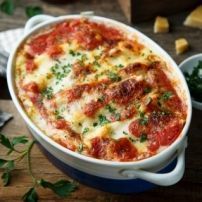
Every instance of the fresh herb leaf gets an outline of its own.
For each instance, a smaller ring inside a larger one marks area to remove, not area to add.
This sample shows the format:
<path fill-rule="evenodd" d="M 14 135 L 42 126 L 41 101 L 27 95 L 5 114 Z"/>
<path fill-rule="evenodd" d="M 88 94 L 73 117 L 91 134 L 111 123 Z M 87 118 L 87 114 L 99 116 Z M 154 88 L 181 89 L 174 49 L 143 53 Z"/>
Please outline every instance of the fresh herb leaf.
<path fill-rule="evenodd" d="M 172 97 L 173 93 L 169 91 L 167 91 L 163 93 L 160 98 L 162 101 L 166 101 L 170 99 Z"/>
<path fill-rule="evenodd" d="M 56 119 L 62 119 L 63 118 L 60 114 L 59 110 L 55 110 L 54 115 L 55 113 Z"/>
<path fill-rule="evenodd" d="M 1 159 L 0 160 L 0 168 L 2 168 L 7 162 L 7 160 Z"/>
<path fill-rule="evenodd" d="M 140 115 L 139 122 L 140 125 L 144 125 L 148 124 L 148 117 L 146 117 L 144 112 L 139 112 L 139 117 Z"/>
<path fill-rule="evenodd" d="M 4 135 L 0 133 L 0 144 L 1 144 L 7 148 L 9 149 L 13 149 L 13 147 L 9 139 Z"/>
<path fill-rule="evenodd" d="M 37 6 L 28 6 L 25 8 L 25 12 L 27 16 L 28 17 L 32 17 L 36 15 L 42 14 L 43 13 L 43 9 L 41 7 Z"/>
<path fill-rule="evenodd" d="M 105 99 L 103 95 L 102 97 L 99 97 L 98 100 L 99 102 L 103 103 Z"/>
<path fill-rule="evenodd" d="M 98 63 L 98 61 L 96 59 L 93 63 L 93 65 L 97 66 L 98 67 L 102 66 Z"/>
<path fill-rule="evenodd" d="M 129 137 L 129 140 L 134 143 L 135 142 L 137 141 L 131 137 Z"/>
<path fill-rule="evenodd" d="M 66 180 L 61 180 L 55 183 L 51 183 L 42 179 L 41 179 L 39 183 L 42 187 L 51 189 L 54 193 L 55 192 L 58 196 L 63 197 L 69 196 L 72 192 L 76 190 L 77 187 L 76 184 Z"/>
<path fill-rule="evenodd" d="M 5 13 L 9 15 L 12 15 L 14 13 L 15 5 L 13 0 L 4 0 L 0 5 L 0 10 Z"/>
<path fill-rule="evenodd" d="M 114 108 L 110 105 L 109 104 L 104 107 L 111 113 L 114 113 L 116 110 L 116 108 Z"/>
<path fill-rule="evenodd" d="M 26 192 L 22 198 L 23 201 L 26 202 L 38 202 L 38 200 L 39 198 L 37 193 L 34 187 L 33 187 L 29 189 L 27 193 Z"/>
<path fill-rule="evenodd" d="M 143 92 L 146 94 L 150 93 L 152 89 L 150 87 L 146 87 L 146 89 L 145 87 Z"/>
<path fill-rule="evenodd" d="M 70 64 L 64 65 L 62 66 L 57 63 L 55 65 L 51 67 L 51 71 L 58 81 L 55 83 L 57 84 L 71 72 L 71 66 Z"/>
<path fill-rule="evenodd" d="M 69 54 L 73 56 L 76 56 L 75 50 L 74 52 L 71 48 L 71 50 L 69 50 Z"/>
<path fill-rule="evenodd" d="M 87 134 L 85 133 L 89 132 L 89 128 L 85 127 L 82 133 L 83 134 Z"/>
<path fill-rule="evenodd" d="M 124 131 L 123 132 L 124 135 L 128 135 L 128 133 Z"/>
<path fill-rule="evenodd" d="M 118 68 L 123 68 L 125 66 L 122 64 L 116 65 Z"/>
<path fill-rule="evenodd" d="M 189 87 L 190 91 L 191 94 L 194 99 L 200 102 L 202 101 L 202 59 L 200 62 L 199 60 L 197 66 L 194 67 L 192 72 L 189 73 L 187 72 L 184 73 L 187 83 Z"/>
<path fill-rule="evenodd" d="M 140 141 L 141 143 L 146 141 L 147 139 L 147 134 L 143 133 L 142 133 L 140 137 Z"/>
<path fill-rule="evenodd" d="M 15 137 L 13 138 L 11 144 L 12 142 L 13 147 L 14 146 L 18 144 L 26 144 L 28 142 L 28 138 L 25 136 L 18 136 L 20 137 Z"/>
<path fill-rule="evenodd" d="M 113 72 L 110 71 L 108 74 L 109 79 L 114 82 L 116 82 L 121 81 L 121 77 L 117 74 Z"/>
<path fill-rule="evenodd" d="M 95 122 L 93 123 L 93 127 L 95 127 L 99 124 L 96 122 Z"/>
<path fill-rule="evenodd" d="M 105 116 L 101 114 L 98 116 L 99 122 L 100 125 L 104 125 L 108 123 L 110 123 L 110 121 L 105 117 L 107 116 Z"/>
<path fill-rule="evenodd" d="M 48 87 L 42 91 L 42 96 L 46 98 L 47 99 L 51 99 L 53 96 L 53 88 L 52 87 Z"/>
<path fill-rule="evenodd" d="M 7 171 L 4 171 L 1 177 L 2 181 L 3 181 L 3 185 L 6 186 L 8 186 L 10 182 L 11 178 L 11 174 L 10 171 L 6 170 Z"/>
<path fill-rule="evenodd" d="M 15 165 L 14 164 L 14 160 L 9 160 L 7 163 L 7 169 L 8 171 L 12 171 L 14 169 Z"/>
<path fill-rule="evenodd" d="M 78 151 L 80 154 L 83 150 L 83 144 L 81 144 L 83 143 L 79 144 L 78 149 Z"/>

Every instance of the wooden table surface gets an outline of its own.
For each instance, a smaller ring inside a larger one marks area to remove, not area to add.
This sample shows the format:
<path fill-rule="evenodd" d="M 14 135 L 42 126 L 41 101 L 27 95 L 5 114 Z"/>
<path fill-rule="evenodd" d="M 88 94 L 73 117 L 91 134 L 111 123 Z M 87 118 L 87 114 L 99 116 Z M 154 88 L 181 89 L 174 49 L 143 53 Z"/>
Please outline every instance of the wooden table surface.
<path fill-rule="evenodd" d="M 108 201 L 112 202 L 119 201 L 123 202 L 132 201 L 150 202 L 151 201 L 159 202 L 166 201 L 190 201 L 188 202 L 202 201 L 202 151 L 201 147 L 202 141 L 202 112 L 197 110 L 193 110 L 193 116 L 189 132 L 189 140 L 188 147 L 186 151 L 186 170 L 183 179 L 175 185 L 170 187 L 160 187 L 145 193 L 123 196 L 106 193 L 81 185 L 79 186 L 79 190 L 74 193 L 70 198 L 61 200 L 49 191 L 40 190 L 41 201 L 47 201 L 51 202 L 56 201 L 87 202 L 88 201 L 92 202 L 97 201 L 103 202 Z M 167 34 L 153 34 L 153 21 L 146 22 L 132 25 L 150 37 L 164 48 L 174 59 L 177 63 L 194 54 L 202 52 L 202 30 L 184 27 L 182 23 L 188 13 L 186 12 L 175 15 L 171 16 L 170 15 L 169 20 L 171 24 L 171 32 Z M 127 23 L 126 19 L 116 1 L 98 0 L 76 0 L 71 3 L 63 5 L 53 5 L 37 0 L 32 0 L 26 1 L 22 1 L 22 6 L 30 4 L 40 4 L 43 8 L 46 14 L 50 14 L 56 16 L 68 14 L 78 13 L 81 11 L 94 10 L 96 14 L 114 19 L 122 22 Z M 31 180 L 27 174 L 28 173 L 23 162 L 18 165 L 17 169 L 14 173 L 14 179 L 15 179 L 9 187 L 3 187 L 0 183 L 0 202 L 17 202 L 25 191 L 31 186 Z M 11 101 L 9 101 L 10 98 L 5 79 L 0 78 L 0 109 L 14 113 L 14 119 L 7 124 L 3 129 L 3 131 L 10 136 L 21 134 L 29 134 L 22 120 L 16 111 Z M 53 181 L 60 178 L 65 178 L 65 175 L 63 174 L 50 163 L 39 150 L 35 147 L 32 155 L 33 157 L 33 162 L 37 162 L 34 166 L 34 170 L 37 176 L 46 178 Z M 25 16 L 23 8 L 18 8 L 12 17 L 0 13 L 0 31 L 14 28 L 23 27 L 27 19 Z M 178 56 L 175 54 L 174 45 L 174 40 L 179 37 L 186 37 L 190 43 L 191 47 L 190 51 L 182 55 Z M 0 156 L 3 151 L 0 146 Z"/>

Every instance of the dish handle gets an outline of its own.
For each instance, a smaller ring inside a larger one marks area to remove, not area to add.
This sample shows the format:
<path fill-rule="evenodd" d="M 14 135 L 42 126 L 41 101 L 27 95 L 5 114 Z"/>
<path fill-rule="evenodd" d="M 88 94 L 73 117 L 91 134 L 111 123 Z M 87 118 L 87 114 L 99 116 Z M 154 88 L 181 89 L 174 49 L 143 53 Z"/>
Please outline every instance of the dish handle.
<path fill-rule="evenodd" d="M 48 15 L 37 15 L 29 19 L 25 25 L 24 32 L 24 34 L 26 34 L 30 32 L 33 28 L 39 24 L 40 24 L 44 22 L 55 18 L 55 17 Z"/>
<path fill-rule="evenodd" d="M 155 173 L 143 170 L 139 170 L 127 169 L 121 170 L 120 173 L 121 175 L 128 178 L 129 179 L 139 178 L 157 185 L 164 186 L 169 186 L 174 184 L 178 182 L 182 177 L 184 173 L 185 167 L 185 150 L 187 143 L 187 139 L 185 139 L 185 142 L 182 147 L 179 148 L 177 152 L 177 162 L 175 167 L 171 172 L 167 173 Z"/>

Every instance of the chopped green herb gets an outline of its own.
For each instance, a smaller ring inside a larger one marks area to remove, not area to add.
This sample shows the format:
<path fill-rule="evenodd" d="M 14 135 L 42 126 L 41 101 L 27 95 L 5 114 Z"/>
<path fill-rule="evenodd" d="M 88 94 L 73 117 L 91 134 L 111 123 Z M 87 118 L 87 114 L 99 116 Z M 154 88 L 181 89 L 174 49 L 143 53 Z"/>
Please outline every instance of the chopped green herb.
<path fill-rule="evenodd" d="M 124 66 L 123 64 L 119 64 L 117 65 L 116 66 L 116 67 L 121 68 L 125 67 Z"/>
<path fill-rule="evenodd" d="M 173 93 L 169 91 L 167 91 L 163 93 L 160 98 L 162 101 L 166 101 L 170 99 L 172 97 Z"/>
<path fill-rule="evenodd" d="M 74 52 L 71 48 L 71 50 L 69 50 L 69 54 L 73 56 L 73 57 L 76 56 L 75 50 Z"/>
<path fill-rule="evenodd" d="M 116 110 L 116 108 L 114 108 L 110 105 L 109 104 L 104 107 L 111 113 L 114 113 Z"/>
<path fill-rule="evenodd" d="M 105 99 L 104 96 L 102 96 L 98 98 L 98 101 L 102 103 L 103 103 Z"/>
<path fill-rule="evenodd" d="M 148 124 L 148 117 L 146 117 L 144 112 L 139 112 L 140 120 L 139 118 L 139 123 L 140 125 L 144 125 Z"/>
<path fill-rule="evenodd" d="M 80 126 L 82 126 L 82 123 L 80 122 L 77 124 Z"/>
<path fill-rule="evenodd" d="M 95 127 L 99 124 L 96 122 L 95 122 L 93 123 L 93 127 Z"/>
<path fill-rule="evenodd" d="M 146 141 L 147 139 L 147 134 L 143 133 L 142 133 L 140 137 L 140 141 L 141 143 Z"/>
<path fill-rule="evenodd" d="M 48 87 L 42 91 L 42 96 L 46 98 L 47 99 L 51 99 L 53 96 L 53 88 L 52 87 Z"/>
<path fill-rule="evenodd" d="M 144 93 L 146 94 L 150 93 L 152 89 L 150 87 L 146 87 L 145 89 L 144 87 Z"/>
<path fill-rule="evenodd" d="M 43 9 L 41 7 L 37 6 L 28 6 L 25 8 L 25 12 L 27 16 L 28 17 L 32 17 L 36 15 L 42 14 L 43 13 Z"/>
<path fill-rule="evenodd" d="M 89 128 L 85 127 L 82 133 L 83 134 L 87 134 L 85 133 L 89 132 Z"/>
<path fill-rule="evenodd" d="M 79 56 L 82 54 L 79 52 L 77 52 L 76 55 Z"/>
<path fill-rule="evenodd" d="M 186 72 L 184 73 L 186 80 L 190 90 L 190 92 L 194 99 L 200 102 L 202 101 L 202 59 L 200 62 L 199 60 L 197 66 L 194 67 L 191 73 Z"/>
<path fill-rule="evenodd" d="M 82 153 L 83 149 L 83 144 L 81 144 L 83 143 L 79 144 L 78 148 L 78 152 L 81 153 Z"/>
<path fill-rule="evenodd" d="M 113 72 L 110 71 L 108 74 L 108 78 L 109 77 L 111 81 L 116 82 L 121 81 L 121 77 L 117 74 Z"/>
<path fill-rule="evenodd" d="M 101 66 L 96 59 L 93 63 L 93 65 L 98 66 L 96 67 L 101 67 Z"/>
<path fill-rule="evenodd" d="M 58 81 L 57 82 L 57 83 L 64 78 L 70 73 L 71 69 L 71 65 L 69 64 L 61 66 L 60 67 L 58 63 L 55 64 L 55 65 L 51 67 L 51 71 Z"/>
<path fill-rule="evenodd" d="M 55 110 L 54 115 L 55 113 L 56 119 L 62 119 L 63 118 L 60 114 L 59 110 Z"/>
<path fill-rule="evenodd" d="M 124 131 L 123 132 L 124 135 L 128 135 L 128 133 Z"/>
<path fill-rule="evenodd" d="M 129 140 L 134 143 L 135 142 L 137 141 L 131 137 L 129 137 Z"/>
<path fill-rule="evenodd" d="M 13 0 L 4 0 L 0 5 L 0 10 L 5 13 L 9 15 L 12 15 L 14 13 L 15 5 Z"/>
<path fill-rule="evenodd" d="M 105 116 L 101 114 L 98 116 L 99 122 L 100 125 L 104 125 L 108 123 L 110 123 L 110 121 L 105 117 L 107 116 Z"/>

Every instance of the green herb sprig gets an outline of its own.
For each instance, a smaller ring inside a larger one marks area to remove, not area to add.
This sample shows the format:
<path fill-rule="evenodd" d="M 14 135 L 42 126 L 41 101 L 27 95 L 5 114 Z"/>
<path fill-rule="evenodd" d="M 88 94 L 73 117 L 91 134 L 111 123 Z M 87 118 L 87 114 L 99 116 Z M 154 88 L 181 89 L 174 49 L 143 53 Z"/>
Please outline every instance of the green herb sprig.
<path fill-rule="evenodd" d="M 195 100 L 199 101 L 200 103 L 202 100 L 202 60 L 197 62 L 199 63 L 193 68 L 192 72 L 188 73 L 189 72 L 184 72 L 185 77 L 189 87 L 191 94 Z"/>
<path fill-rule="evenodd" d="M 0 3 L 0 11 L 8 15 L 13 15 L 16 8 L 17 7 L 20 5 L 20 1 L 18 0 L 5 0 Z M 28 18 L 29 16 L 29 18 L 39 14 L 42 14 L 43 13 L 43 9 L 39 6 L 36 6 L 30 5 L 25 7 L 25 13 Z"/>
<path fill-rule="evenodd" d="M 61 197 L 66 197 L 76 190 L 77 186 L 77 184 L 73 182 L 71 182 L 67 180 L 60 180 L 54 183 L 49 182 L 43 179 L 39 179 L 35 177 L 32 170 L 31 159 L 31 152 L 33 147 L 36 142 L 34 140 L 30 141 L 28 139 L 26 136 L 23 136 L 15 137 L 11 139 L 8 138 L 4 135 L 0 133 L 0 144 L 8 149 L 8 151 L 6 155 L 9 159 L 6 159 L 0 158 L 0 170 L 3 170 L 3 173 L 1 177 L 4 186 L 8 186 L 11 180 L 12 175 L 11 173 L 15 168 L 16 163 L 26 158 L 28 166 L 28 170 L 33 182 L 33 186 L 23 195 L 22 200 L 25 202 L 36 202 L 40 199 L 39 198 L 37 191 L 37 187 L 41 187 L 50 189 L 56 194 Z M 14 159 L 10 159 L 10 157 L 11 156 L 9 155 L 14 152 L 19 155 Z M 18 145 L 21 144 L 25 145 L 25 148 L 22 150 L 17 149 L 16 146 Z"/>

